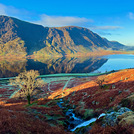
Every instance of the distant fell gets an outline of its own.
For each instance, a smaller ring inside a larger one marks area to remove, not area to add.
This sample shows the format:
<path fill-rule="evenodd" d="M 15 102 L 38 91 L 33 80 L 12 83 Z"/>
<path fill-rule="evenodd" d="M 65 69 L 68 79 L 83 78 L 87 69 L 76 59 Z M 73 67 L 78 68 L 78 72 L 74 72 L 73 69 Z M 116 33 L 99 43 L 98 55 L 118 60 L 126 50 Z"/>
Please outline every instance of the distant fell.
<path fill-rule="evenodd" d="M 112 50 L 121 50 L 125 49 L 126 46 L 116 41 L 110 41 L 105 38 L 103 38 L 105 42 L 108 42 L 106 43 L 110 46 L 109 47 L 111 46 Z"/>

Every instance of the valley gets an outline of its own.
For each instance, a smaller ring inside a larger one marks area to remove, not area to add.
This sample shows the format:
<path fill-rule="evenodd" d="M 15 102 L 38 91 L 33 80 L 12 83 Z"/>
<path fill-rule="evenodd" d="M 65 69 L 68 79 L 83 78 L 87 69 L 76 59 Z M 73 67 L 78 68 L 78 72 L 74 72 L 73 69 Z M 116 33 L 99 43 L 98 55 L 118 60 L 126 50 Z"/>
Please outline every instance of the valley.
<path fill-rule="evenodd" d="M 134 101 L 134 63 L 134 48 L 131 46 L 127 46 L 116 41 L 110 41 L 87 28 L 77 26 L 47 27 L 4 15 L 0 15 L 0 133 L 3 134 L 71 134 L 117 134 L 130 134 L 134 132 L 134 107 L 133 109 Z M 19 84 L 15 85 L 15 79 Z M 38 73 L 36 78 L 34 72 Z M 34 74 L 29 74 L 31 70 Z M 23 73 L 27 73 L 26 77 Z M 18 75 L 21 78 L 18 80 Z"/>

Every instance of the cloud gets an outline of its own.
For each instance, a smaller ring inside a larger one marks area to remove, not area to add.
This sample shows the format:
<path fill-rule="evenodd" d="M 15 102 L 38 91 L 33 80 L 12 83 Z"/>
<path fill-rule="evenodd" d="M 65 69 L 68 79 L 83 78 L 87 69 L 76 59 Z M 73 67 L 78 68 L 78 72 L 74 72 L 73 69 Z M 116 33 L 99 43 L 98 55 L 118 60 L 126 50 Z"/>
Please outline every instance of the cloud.
<path fill-rule="evenodd" d="M 12 6 L 7 6 L 3 4 L 0 3 L 0 15 L 4 15 L 14 17 L 16 17 L 20 19 L 24 19 L 31 18 L 29 16 L 33 14 L 28 11 L 24 9 L 18 9 Z"/>
<path fill-rule="evenodd" d="M 83 17 L 71 16 L 56 16 L 48 15 L 44 14 L 40 15 L 35 14 L 24 9 L 18 9 L 12 6 L 7 6 L 3 4 L 0 3 L 0 15 L 5 15 L 19 18 L 19 19 L 23 20 L 42 25 L 46 27 L 54 27 L 69 26 L 73 25 L 75 26 L 86 27 L 92 30 L 102 32 L 108 33 L 110 36 L 110 32 L 107 30 L 113 30 L 122 29 L 122 27 L 118 26 L 111 26 L 107 25 L 103 26 L 95 26 L 95 23 L 93 24 L 94 21 L 91 19 Z M 130 12 L 129 15 L 131 19 L 134 19 L 134 14 Z M 93 25 L 93 26 L 90 25 L 94 24 Z"/>
<path fill-rule="evenodd" d="M 110 32 L 101 31 L 97 32 L 99 35 L 106 36 L 113 36 L 111 35 L 121 36 L 121 34 L 113 32 Z"/>
<path fill-rule="evenodd" d="M 129 13 L 128 15 L 129 19 L 134 20 L 134 13 L 130 12 Z"/>
<path fill-rule="evenodd" d="M 89 25 L 87 24 L 93 22 L 93 20 L 92 19 L 88 19 L 83 17 L 67 16 L 50 16 L 45 14 L 39 15 L 36 14 L 36 16 L 34 13 L 27 11 L 23 9 L 18 9 L 12 6 L 7 6 L 3 4 L 0 3 L 0 15 L 4 15 L 18 18 L 24 20 L 25 20 L 38 24 L 49 27 L 55 27 L 64 26 L 75 25 L 80 26 L 84 26 Z"/>
<path fill-rule="evenodd" d="M 124 28 L 120 26 L 111 26 L 105 25 L 107 26 L 93 26 L 87 27 L 91 30 L 92 30 L 98 34 L 104 36 L 108 36 L 119 35 L 117 36 L 121 35 L 114 31 L 117 30 Z"/>
<path fill-rule="evenodd" d="M 2 4 L 0 4 L 0 15 L 7 15 L 6 12 L 6 6 Z"/>
<path fill-rule="evenodd" d="M 21 11 L 20 10 L 15 8 L 12 6 L 7 6 L 0 3 L 0 15 L 15 15 L 20 13 Z"/>
<path fill-rule="evenodd" d="M 89 29 L 96 30 L 113 30 L 122 29 L 124 27 L 118 26 L 93 26 L 89 27 Z"/>
<path fill-rule="evenodd" d="M 84 24 L 93 22 L 93 21 L 92 19 L 88 19 L 83 17 L 79 17 L 65 16 L 51 16 L 44 14 L 40 16 L 40 20 L 39 21 L 35 21 L 34 23 L 44 25 L 42 26 L 55 27 L 63 26 L 76 25 L 82 25 Z"/>
<path fill-rule="evenodd" d="M 106 32 L 100 31 L 102 32 L 98 32 L 98 34 L 106 36 L 107 35 L 111 36 L 112 34 L 113 33 Z"/>

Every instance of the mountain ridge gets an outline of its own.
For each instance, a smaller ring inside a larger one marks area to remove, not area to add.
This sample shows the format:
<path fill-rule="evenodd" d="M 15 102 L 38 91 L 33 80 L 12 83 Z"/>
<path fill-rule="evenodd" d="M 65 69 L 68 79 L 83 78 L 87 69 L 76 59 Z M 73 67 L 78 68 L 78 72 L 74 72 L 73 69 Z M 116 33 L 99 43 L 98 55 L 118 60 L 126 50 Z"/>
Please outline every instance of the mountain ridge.
<path fill-rule="evenodd" d="M 103 49 L 106 50 L 113 47 L 115 45 L 110 46 L 104 39 L 97 34 L 86 28 L 75 26 L 55 27 L 44 27 L 40 25 L 31 23 L 29 22 L 22 21 L 16 18 L 5 16 L 0 16 L 0 28 L 1 26 L 0 33 L 0 45 L 3 44 L 1 45 L 8 43 L 9 41 L 13 41 L 17 38 L 20 38 L 23 42 L 24 40 L 24 46 L 26 49 L 24 53 L 26 52 L 28 56 L 32 54 L 37 55 L 43 55 L 48 56 L 53 55 L 51 56 L 60 55 L 58 56 L 66 55 L 86 53 L 93 52 L 91 51 Z M 118 46 L 117 48 L 116 46 L 117 50 L 119 50 Z"/>
<path fill-rule="evenodd" d="M 105 38 L 102 38 L 109 44 L 107 45 L 112 46 L 112 49 L 115 50 L 119 50 L 119 49 L 123 50 L 126 46 L 116 41 L 110 41 Z"/>

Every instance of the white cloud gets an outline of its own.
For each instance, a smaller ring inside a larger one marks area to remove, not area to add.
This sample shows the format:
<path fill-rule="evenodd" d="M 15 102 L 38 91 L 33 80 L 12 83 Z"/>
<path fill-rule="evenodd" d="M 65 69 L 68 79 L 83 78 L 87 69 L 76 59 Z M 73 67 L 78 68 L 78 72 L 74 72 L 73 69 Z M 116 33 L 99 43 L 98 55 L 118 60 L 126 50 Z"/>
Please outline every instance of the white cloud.
<path fill-rule="evenodd" d="M 117 26 L 92 26 L 88 27 L 90 24 L 94 22 L 92 19 L 84 18 L 86 17 L 69 16 L 52 16 L 44 14 L 40 15 L 40 16 L 36 14 L 36 15 L 30 12 L 23 9 L 18 9 L 12 6 L 7 6 L 0 3 L 0 15 L 5 15 L 19 18 L 20 19 L 25 20 L 38 24 L 49 27 L 55 27 L 68 26 L 72 25 L 76 26 L 87 27 L 92 30 L 113 30 L 120 29 L 123 27 Z M 134 15 L 131 11 L 129 14 L 129 17 L 132 19 L 134 19 Z M 33 20 L 35 17 L 37 21 L 33 21 Z M 38 17 L 38 21 L 37 19 Z"/>
<path fill-rule="evenodd" d="M 134 13 L 130 12 L 129 11 L 128 17 L 129 15 L 129 19 L 134 20 Z"/>
<path fill-rule="evenodd" d="M 40 20 L 33 23 L 44 25 L 42 26 L 55 27 L 63 26 L 76 25 L 81 25 L 87 23 L 93 22 L 93 21 L 92 19 L 88 19 L 83 17 L 81 18 L 82 17 L 77 17 L 63 16 L 49 16 L 45 14 L 44 14 L 40 16 Z"/>
<path fill-rule="evenodd" d="M 0 15 L 7 15 L 6 12 L 6 6 L 2 4 L 0 4 Z"/>
<path fill-rule="evenodd" d="M 20 11 L 12 6 L 7 6 L 0 3 L 0 15 L 11 15 L 15 16 L 15 15 L 20 13 Z"/>
<path fill-rule="evenodd" d="M 22 20 L 29 18 L 31 18 L 29 16 L 33 13 L 31 13 L 28 11 L 24 9 L 18 9 L 12 6 L 7 6 L 3 4 L 0 3 L 0 15 L 4 15 L 14 17 L 21 19 L 24 19 Z"/>
<path fill-rule="evenodd" d="M 111 30 L 122 29 L 124 27 L 118 26 L 91 26 L 93 27 L 89 27 L 89 29 L 96 30 Z"/>
<path fill-rule="evenodd" d="M 40 16 L 36 14 L 36 18 L 35 16 L 35 14 L 30 12 L 23 9 L 18 9 L 12 6 L 7 6 L 0 3 L 0 15 L 5 15 L 18 18 L 24 20 L 31 20 L 31 22 L 45 26 L 50 27 L 67 26 L 71 25 L 84 26 L 88 24 L 89 23 L 93 22 L 93 20 L 92 19 L 88 19 L 83 17 L 65 16 L 51 16 L 44 14 L 40 15 Z M 35 17 L 37 21 L 33 21 L 33 17 L 34 19 Z M 40 19 L 37 20 L 37 18 L 38 18 Z"/>

